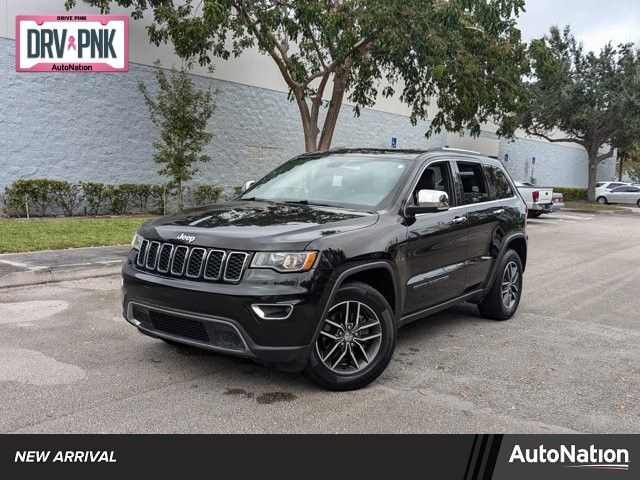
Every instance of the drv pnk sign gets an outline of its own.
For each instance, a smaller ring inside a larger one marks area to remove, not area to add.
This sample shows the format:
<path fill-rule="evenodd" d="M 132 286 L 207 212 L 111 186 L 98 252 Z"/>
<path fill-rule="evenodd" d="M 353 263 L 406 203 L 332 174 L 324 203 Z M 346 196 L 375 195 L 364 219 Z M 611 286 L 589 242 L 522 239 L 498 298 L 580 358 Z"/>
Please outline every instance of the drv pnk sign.
<path fill-rule="evenodd" d="M 42 72 L 62 71 L 79 72 L 119 72 L 128 71 L 128 17 L 124 15 L 17 15 L 16 20 L 16 70 L 23 72 L 33 71 Z"/>

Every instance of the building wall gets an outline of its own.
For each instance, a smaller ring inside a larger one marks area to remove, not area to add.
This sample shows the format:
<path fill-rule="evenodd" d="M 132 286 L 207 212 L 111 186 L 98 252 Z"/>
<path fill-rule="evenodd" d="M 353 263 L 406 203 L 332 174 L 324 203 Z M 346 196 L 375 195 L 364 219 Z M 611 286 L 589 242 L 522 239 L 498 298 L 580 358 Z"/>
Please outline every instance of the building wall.
<path fill-rule="evenodd" d="M 152 159 L 153 152 L 152 143 L 157 134 L 136 85 L 141 81 L 152 87 L 156 84 L 153 67 L 130 64 L 130 72 L 109 74 L 75 73 L 17 73 L 14 67 L 15 41 L 0 38 L 0 83 L 3 87 L 0 104 L 0 189 L 19 178 L 59 178 L 73 181 L 90 180 L 114 183 L 131 182 L 147 183 L 158 182 L 157 166 Z M 282 92 L 194 75 L 198 87 L 216 89 L 216 110 L 209 126 L 215 137 L 205 150 L 213 159 L 200 167 L 200 173 L 194 182 L 234 186 L 250 179 L 257 179 L 285 160 L 303 152 L 303 136 L 297 106 L 287 100 L 287 95 Z M 422 122 L 414 128 L 406 116 L 362 108 L 361 117 L 354 118 L 351 107 L 344 105 L 334 137 L 334 146 L 366 147 L 388 147 L 392 136 L 398 137 L 398 148 L 432 148 L 444 146 L 446 134 L 441 134 L 427 139 L 423 136 L 429 124 Z"/>
<path fill-rule="evenodd" d="M 15 14 L 64 14 L 63 0 L 0 0 L 0 173 L 0 190 L 16 179 L 42 177 L 111 182 L 158 182 L 157 167 L 152 160 L 152 142 L 157 135 L 137 87 L 139 81 L 155 86 L 152 62 L 159 58 L 166 67 L 178 61 L 170 46 L 150 46 L 145 28 L 150 20 L 148 15 L 141 21 L 130 20 L 130 72 L 113 74 L 71 73 L 15 73 Z M 213 160 L 202 166 L 195 182 L 233 186 L 261 176 L 283 161 L 303 151 L 303 137 L 297 107 L 287 100 L 287 88 L 272 60 L 256 51 L 248 51 L 238 58 L 217 62 L 213 73 L 198 66 L 194 78 L 199 87 L 217 89 L 217 110 L 210 124 L 214 137 L 206 152 Z M 532 156 L 537 156 L 533 174 L 539 184 L 558 186 L 587 186 L 587 163 L 585 150 L 570 144 L 553 144 L 537 139 L 520 138 L 513 142 L 497 139 L 494 125 L 487 124 L 479 139 L 444 133 L 425 139 L 424 134 L 429 123 L 420 122 L 415 128 L 409 123 L 407 107 L 394 97 L 389 99 L 381 98 L 372 109 L 362 109 L 362 116 L 354 119 L 351 106 L 344 104 L 334 138 L 333 146 L 389 147 L 391 137 L 398 138 L 398 148 L 425 148 L 445 146 L 474 150 L 503 159 L 509 154 L 505 164 L 516 180 L 530 181 Z M 600 165 L 599 180 L 614 179 L 614 161 Z M 73 13 L 99 13 L 80 0 Z M 113 13 L 127 13 L 126 9 L 114 8 Z"/>
<path fill-rule="evenodd" d="M 587 156 L 586 151 L 580 146 L 569 146 L 569 144 L 559 144 L 527 138 L 519 138 L 514 140 L 499 139 L 499 158 L 515 180 L 529 182 L 533 176 L 537 185 L 564 187 L 586 187 L 588 183 Z M 599 165 L 597 180 L 611 180 L 615 178 L 615 162 L 612 158 Z M 534 156 L 536 160 L 534 165 L 532 161 Z M 509 159 L 504 160 L 507 154 Z"/>

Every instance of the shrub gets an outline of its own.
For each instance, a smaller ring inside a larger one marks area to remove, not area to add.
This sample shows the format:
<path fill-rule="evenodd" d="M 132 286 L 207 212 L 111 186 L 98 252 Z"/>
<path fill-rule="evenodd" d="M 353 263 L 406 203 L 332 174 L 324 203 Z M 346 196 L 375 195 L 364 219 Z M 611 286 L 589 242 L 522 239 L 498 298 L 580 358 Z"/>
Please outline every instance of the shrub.
<path fill-rule="evenodd" d="M 26 216 L 28 207 L 29 214 L 35 216 L 45 216 L 56 200 L 57 194 L 57 189 L 64 185 L 69 183 L 55 180 L 41 179 L 21 179 L 13 182 L 10 186 L 5 189 L 5 210 L 8 215 L 13 216 Z"/>
<path fill-rule="evenodd" d="M 106 209 L 106 204 L 109 199 L 109 195 L 108 186 L 103 183 L 97 182 L 81 182 L 80 185 L 83 193 L 83 197 L 88 207 L 88 213 L 91 215 L 97 215 Z"/>
<path fill-rule="evenodd" d="M 217 203 L 220 199 L 224 191 L 224 188 L 220 186 L 210 185 L 200 185 L 200 186 L 193 188 L 191 192 L 194 202 L 194 206 L 198 206 L 212 204 Z"/>
<path fill-rule="evenodd" d="M 159 185 L 130 183 L 117 185 L 110 185 L 98 182 L 82 182 L 75 184 L 60 180 L 38 179 L 21 179 L 14 182 L 6 188 L 4 193 L 0 198 L 5 216 L 26 216 L 28 203 L 29 216 L 44 216 L 48 214 L 62 211 L 66 216 L 72 216 L 77 213 L 79 206 L 83 204 L 88 215 L 97 215 L 107 213 L 119 214 L 140 213 L 164 213 L 167 203 L 166 211 L 174 210 L 176 201 L 176 187 L 171 184 Z M 224 197 L 225 188 L 214 185 L 200 185 L 189 190 L 193 206 L 215 203 Z"/>
<path fill-rule="evenodd" d="M 52 196 L 52 199 L 55 204 L 60 207 L 67 216 L 73 216 L 79 204 L 79 194 L 80 188 L 78 185 L 72 184 L 66 181 L 56 180 L 49 180 L 49 190 Z"/>
<path fill-rule="evenodd" d="M 562 187 L 554 187 L 553 190 L 558 193 L 562 193 L 565 201 L 588 201 L 588 192 L 586 188 Z"/>

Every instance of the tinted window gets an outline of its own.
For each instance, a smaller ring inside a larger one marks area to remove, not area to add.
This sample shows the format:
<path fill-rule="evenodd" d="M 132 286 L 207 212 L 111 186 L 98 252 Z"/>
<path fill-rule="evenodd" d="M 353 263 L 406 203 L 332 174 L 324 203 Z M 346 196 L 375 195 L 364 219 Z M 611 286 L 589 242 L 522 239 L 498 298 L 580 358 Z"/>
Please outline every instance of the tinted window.
<path fill-rule="evenodd" d="M 483 172 L 482 164 L 457 162 L 462 190 L 462 204 L 464 205 L 487 201 L 490 199 Z"/>
<path fill-rule="evenodd" d="M 610 183 L 608 186 L 608 188 L 612 189 L 615 188 L 626 185 L 622 183 Z"/>
<path fill-rule="evenodd" d="M 596 183 L 596 188 L 599 188 L 603 186 L 604 184 L 605 186 L 605 182 L 600 182 Z"/>
<path fill-rule="evenodd" d="M 240 197 L 244 199 L 252 198 L 280 202 L 303 202 L 347 208 L 354 208 L 366 210 L 381 207 L 397 187 L 409 161 L 416 156 L 372 156 L 361 154 L 320 154 L 316 156 L 310 156 L 293 159 L 277 168 L 262 179 Z"/>
<path fill-rule="evenodd" d="M 611 190 L 611 193 L 618 193 L 627 191 L 627 187 L 618 187 Z"/>
<path fill-rule="evenodd" d="M 627 187 L 626 191 L 629 192 L 640 192 L 640 188 L 636 187 Z"/>
<path fill-rule="evenodd" d="M 442 162 L 429 165 L 423 172 L 413 192 L 413 198 L 414 204 L 417 204 L 417 191 L 425 189 L 443 191 L 447 193 L 451 201 L 455 196 L 453 193 L 451 178 L 449 164 L 448 162 Z"/>
<path fill-rule="evenodd" d="M 500 199 L 509 198 L 514 195 L 512 188 L 504 172 L 499 167 L 491 165 L 485 165 L 485 171 L 490 193 L 492 199 Z"/>

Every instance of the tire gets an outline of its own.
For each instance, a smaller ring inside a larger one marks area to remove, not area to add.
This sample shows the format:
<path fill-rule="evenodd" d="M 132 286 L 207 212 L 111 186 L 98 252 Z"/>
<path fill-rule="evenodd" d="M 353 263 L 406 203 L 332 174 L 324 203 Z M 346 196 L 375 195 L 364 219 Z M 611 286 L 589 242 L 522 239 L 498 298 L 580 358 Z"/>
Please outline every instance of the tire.
<path fill-rule="evenodd" d="M 541 210 L 537 210 L 535 211 L 529 211 L 529 217 L 532 218 L 536 218 L 540 217 L 543 213 L 543 211 Z"/>
<path fill-rule="evenodd" d="M 596 202 L 600 204 L 608 204 L 607 198 L 603 196 L 599 196 L 598 198 L 597 196 Z"/>
<path fill-rule="evenodd" d="M 303 373 L 311 381 L 323 388 L 336 391 L 354 390 L 366 386 L 378 377 L 384 370 L 392 357 L 396 340 L 396 329 L 393 320 L 394 316 L 391 308 L 385 298 L 374 288 L 366 284 L 358 282 L 351 282 L 343 285 L 338 289 L 328 315 L 322 321 L 321 333 L 312 347 L 309 361 Z M 355 323 L 357 313 L 359 326 Z M 349 321 L 345 322 L 346 314 Z"/>
<path fill-rule="evenodd" d="M 495 279 L 488 293 L 478 305 L 479 310 L 481 315 L 486 318 L 502 321 L 509 319 L 514 315 L 518 308 L 522 292 L 522 275 L 523 269 L 520 257 L 515 250 L 509 249 L 505 253 L 500 261 Z M 509 298 L 503 297 L 503 284 L 509 283 L 508 288 Z M 516 276 L 514 278 L 514 267 Z"/>

